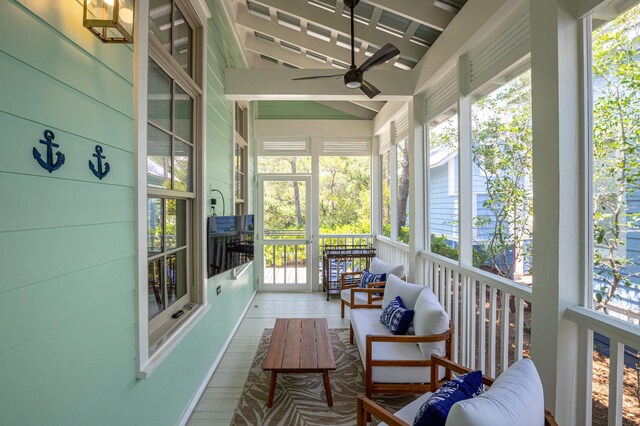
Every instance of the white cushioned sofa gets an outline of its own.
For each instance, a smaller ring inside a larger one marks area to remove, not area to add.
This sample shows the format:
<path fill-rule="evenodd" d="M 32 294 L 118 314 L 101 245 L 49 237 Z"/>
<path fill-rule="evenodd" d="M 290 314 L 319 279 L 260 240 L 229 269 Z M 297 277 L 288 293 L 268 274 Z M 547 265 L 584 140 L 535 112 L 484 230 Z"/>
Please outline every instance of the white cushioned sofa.
<path fill-rule="evenodd" d="M 407 283 L 392 274 L 388 279 L 384 290 L 381 307 L 377 308 L 352 306 L 351 315 L 351 343 L 357 343 L 358 348 L 364 368 L 366 393 L 368 398 L 374 393 L 422 393 L 429 390 L 431 358 L 434 355 L 450 358 L 451 348 L 452 325 L 447 314 L 439 303 L 430 288 L 420 285 Z M 393 335 L 380 319 L 383 310 L 396 296 L 400 297 L 406 308 L 414 310 L 413 325 L 413 334 L 401 335 Z"/>
<path fill-rule="evenodd" d="M 382 297 L 379 294 L 379 290 L 374 290 L 385 286 L 385 281 L 371 283 L 365 288 L 359 288 L 359 279 L 362 275 L 362 271 L 356 272 L 349 272 L 341 274 L 341 289 L 340 293 L 341 299 L 341 317 L 344 318 L 345 312 L 345 307 L 372 308 L 379 308 Z M 404 272 L 404 265 L 393 265 L 383 261 L 375 256 L 370 265 L 368 272 L 375 274 L 386 274 L 387 280 L 389 276 L 394 275 L 398 277 L 402 277 Z"/>
<path fill-rule="evenodd" d="M 490 386 L 485 392 L 476 397 L 457 402 L 452 406 L 446 418 L 445 426 L 513 426 L 557 426 L 553 416 L 544 410 L 544 400 L 542 384 L 532 360 L 524 359 L 513 364 L 495 380 L 483 376 L 484 386 Z M 412 425 L 421 407 L 437 389 L 440 383 L 432 377 L 432 386 L 431 390 L 393 414 L 362 394 L 358 396 L 357 426 L 366 426 L 367 417 L 372 414 L 384 422 L 379 425 L 400 426 Z M 446 378 L 451 378 L 451 372 L 466 373 L 472 371 L 445 359 L 434 355 L 432 364 L 445 369 Z"/>

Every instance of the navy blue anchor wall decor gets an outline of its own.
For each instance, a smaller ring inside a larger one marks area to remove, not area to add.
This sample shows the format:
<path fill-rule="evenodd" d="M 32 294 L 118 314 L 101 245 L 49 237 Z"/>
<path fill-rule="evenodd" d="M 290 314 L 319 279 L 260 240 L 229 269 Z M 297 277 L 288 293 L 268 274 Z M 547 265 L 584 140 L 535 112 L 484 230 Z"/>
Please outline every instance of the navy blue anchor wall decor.
<path fill-rule="evenodd" d="M 103 164 L 102 160 L 106 158 L 106 156 L 102 155 L 103 149 L 100 145 L 96 145 L 95 149 L 95 153 L 91 156 L 96 157 L 97 161 L 97 168 L 91 160 L 89 160 L 89 166 L 94 175 L 101 180 L 109 173 L 110 167 L 109 163 L 105 162 Z"/>
<path fill-rule="evenodd" d="M 44 130 L 44 136 L 45 140 L 40 140 L 40 144 L 41 143 L 47 146 L 47 157 L 45 162 L 42 158 L 42 156 L 35 146 L 33 149 L 33 155 L 41 167 L 42 167 L 50 173 L 60 168 L 64 164 L 65 160 L 65 155 L 59 151 L 56 152 L 56 160 L 54 164 L 53 157 L 53 148 L 57 148 L 60 146 L 52 141 L 56 138 L 54 134 L 51 130 Z"/>

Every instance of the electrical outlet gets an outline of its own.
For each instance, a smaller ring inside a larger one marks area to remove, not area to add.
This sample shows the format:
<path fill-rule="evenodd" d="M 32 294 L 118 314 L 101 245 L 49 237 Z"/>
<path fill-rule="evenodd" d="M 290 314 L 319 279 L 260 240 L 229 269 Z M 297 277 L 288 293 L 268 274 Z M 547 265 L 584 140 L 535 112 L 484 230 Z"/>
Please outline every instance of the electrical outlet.
<path fill-rule="evenodd" d="M 216 289 L 216 294 L 219 295 L 220 295 L 222 290 L 221 285 L 218 285 Z"/>

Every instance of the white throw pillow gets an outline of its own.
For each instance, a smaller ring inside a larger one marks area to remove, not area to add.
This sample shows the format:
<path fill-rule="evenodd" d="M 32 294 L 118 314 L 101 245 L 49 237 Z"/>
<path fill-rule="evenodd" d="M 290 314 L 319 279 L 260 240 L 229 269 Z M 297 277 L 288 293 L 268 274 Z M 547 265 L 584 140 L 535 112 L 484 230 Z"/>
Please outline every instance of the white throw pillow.
<path fill-rule="evenodd" d="M 532 360 L 524 359 L 515 363 L 497 378 L 492 386 L 483 394 L 471 399 L 454 404 L 447 418 L 446 426 L 459 426 L 472 424 L 476 426 L 544 426 L 544 401 L 542 384 Z"/>
<path fill-rule="evenodd" d="M 387 279 L 382 302 L 382 308 L 384 309 L 395 297 L 400 296 L 401 299 L 406 308 L 413 310 L 418 296 L 425 287 L 421 285 L 408 283 L 402 280 L 397 275 L 390 275 Z"/>
<path fill-rule="evenodd" d="M 374 257 L 371 263 L 369 270 L 370 273 L 378 274 L 385 273 L 387 274 L 387 279 L 390 275 L 394 275 L 401 278 L 403 275 L 404 269 L 404 265 L 393 265 L 383 261 L 376 257 Z"/>
<path fill-rule="evenodd" d="M 430 288 L 425 287 L 419 295 L 414 306 L 414 312 L 413 327 L 416 335 L 431 335 L 443 333 L 449 330 L 449 324 L 450 320 L 448 315 L 439 302 L 437 298 Z M 419 343 L 420 349 L 425 359 L 430 359 L 431 355 L 446 356 L 446 342 L 423 343 Z"/>

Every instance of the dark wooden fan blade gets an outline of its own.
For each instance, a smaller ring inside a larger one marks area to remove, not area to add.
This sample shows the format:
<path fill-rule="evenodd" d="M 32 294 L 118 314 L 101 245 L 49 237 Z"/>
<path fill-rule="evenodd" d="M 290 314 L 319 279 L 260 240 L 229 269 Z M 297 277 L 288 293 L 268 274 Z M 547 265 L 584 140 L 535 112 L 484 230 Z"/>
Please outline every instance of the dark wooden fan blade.
<path fill-rule="evenodd" d="M 375 67 L 382 64 L 387 61 L 400 54 L 399 49 L 393 45 L 388 43 L 377 51 L 362 64 L 360 65 L 359 69 L 363 72 L 367 70 Z"/>
<path fill-rule="evenodd" d="M 370 83 L 365 80 L 363 80 L 360 89 L 371 99 L 375 97 L 377 95 L 381 93 L 379 89 L 378 89 Z"/>
<path fill-rule="evenodd" d="M 330 75 L 316 76 L 304 77 L 294 78 L 291 80 L 309 80 L 318 79 L 333 78 L 342 77 L 345 75 L 343 74 L 338 74 L 334 75 Z"/>

